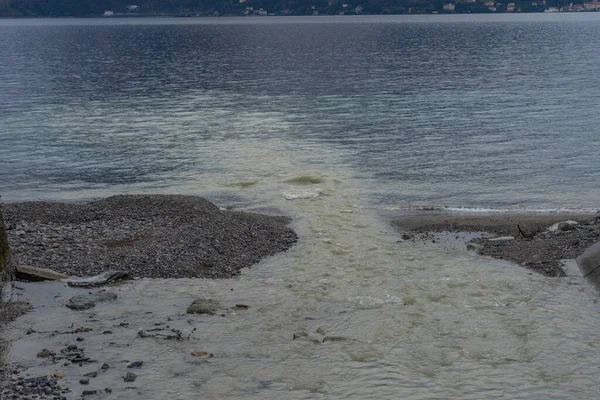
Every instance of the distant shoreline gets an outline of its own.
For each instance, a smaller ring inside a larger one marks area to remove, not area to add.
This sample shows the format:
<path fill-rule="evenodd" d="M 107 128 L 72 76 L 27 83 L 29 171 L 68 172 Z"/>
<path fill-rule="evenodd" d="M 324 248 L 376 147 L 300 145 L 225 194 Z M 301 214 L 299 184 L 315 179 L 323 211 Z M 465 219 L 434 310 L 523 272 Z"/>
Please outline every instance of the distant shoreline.
<path fill-rule="evenodd" d="M 142 14 L 138 15 L 119 15 L 105 16 L 100 14 L 72 16 L 67 15 L 51 16 L 0 16 L 0 20 L 46 19 L 101 19 L 105 20 L 126 19 L 168 19 L 172 18 L 191 19 L 208 19 L 231 18 L 258 19 L 277 17 L 290 18 L 312 18 L 335 17 L 346 18 L 370 16 L 442 16 L 446 17 L 455 15 L 459 16 L 469 15 L 484 16 L 538 14 L 567 14 L 571 15 L 576 14 L 583 14 L 596 13 L 599 11 L 550 11 L 545 10 L 541 11 L 503 12 L 454 12 L 450 13 L 444 12 L 423 12 L 401 13 L 385 13 L 337 14 L 321 14 L 317 15 L 303 14 L 277 14 L 261 16 L 257 15 L 224 14 L 214 15 L 179 15 L 175 14 L 163 15 Z"/>

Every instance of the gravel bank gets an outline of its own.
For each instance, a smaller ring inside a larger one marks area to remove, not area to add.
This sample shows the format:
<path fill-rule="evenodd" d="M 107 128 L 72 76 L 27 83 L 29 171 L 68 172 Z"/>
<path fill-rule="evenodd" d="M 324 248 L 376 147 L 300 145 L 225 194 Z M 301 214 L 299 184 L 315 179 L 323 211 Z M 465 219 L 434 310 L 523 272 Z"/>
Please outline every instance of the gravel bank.
<path fill-rule="evenodd" d="M 236 275 L 241 268 L 249 267 L 266 257 L 288 249 L 296 242 L 297 236 L 287 225 L 291 219 L 240 212 L 224 211 L 203 198 L 192 196 L 166 195 L 127 195 L 115 196 L 85 204 L 71 204 L 43 202 L 8 203 L 3 205 L 14 264 L 52 269 L 73 276 L 82 276 L 96 274 L 113 269 L 125 270 L 135 277 L 164 278 L 226 278 Z"/>
<path fill-rule="evenodd" d="M 480 254 L 510 261 L 546 276 L 566 276 L 560 260 L 577 258 L 587 247 L 600 240 L 600 218 L 596 215 L 493 215 L 471 216 L 449 215 L 431 215 L 409 216 L 392 221 L 393 226 L 402 233 L 405 240 L 413 240 L 417 239 L 434 240 L 433 234 L 443 232 L 485 232 L 489 236 L 469 240 L 467 246 Z M 555 223 L 572 219 L 580 224 L 573 229 L 564 231 L 549 232 L 548 228 Z M 502 240 L 492 240 L 496 237 L 511 237 L 514 239 Z"/>

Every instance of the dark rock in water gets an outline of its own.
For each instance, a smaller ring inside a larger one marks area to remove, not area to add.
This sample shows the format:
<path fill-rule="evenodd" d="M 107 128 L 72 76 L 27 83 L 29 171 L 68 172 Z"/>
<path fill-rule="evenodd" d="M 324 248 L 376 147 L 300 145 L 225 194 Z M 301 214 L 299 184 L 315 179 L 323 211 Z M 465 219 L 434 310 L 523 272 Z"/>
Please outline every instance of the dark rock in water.
<path fill-rule="evenodd" d="M 78 295 L 71 298 L 66 306 L 71 309 L 76 310 L 84 310 L 95 307 L 96 303 L 110 301 L 117 299 L 117 295 L 113 293 L 109 292 L 101 292 L 85 295 Z"/>
<path fill-rule="evenodd" d="M 103 363 L 101 367 L 101 370 L 105 371 L 109 369 L 110 367 L 107 363 Z"/>
<path fill-rule="evenodd" d="M 136 361 L 131 363 L 126 367 L 129 368 L 139 368 L 143 365 L 143 361 Z"/>
<path fill-rule="evenodd" d="M 124 377 L 124 381 L 127 382 L 133 382 L 136 380 L 137 376 L 137 375 L 131 372 L 127 372 Z"/>
<path fill-rule="evenodd" d="M 20 279 L 18 280 L 32 281 L 36 282 L 50 280 L 50 281 L 57 280 L 67 279 L 69 277 L 67 275 L 54 271 L 50 269 L 22 266 L 17 266 L 15 269 L 15 278 Z"/>
<path fill-rule="evenodd" d="M 587 249 L 586 248 L 585 252 L 578 257 L 576 259 L 577 264 L 583 276 L 587 281 L 598 289 L 600 289 L 600 242 L 597 242 Z"/>
<path fill-rule="evenodd" d="M 119 271 L 107 271 L 97 275 L 89 277 L 74 278 L 69 280 L 67 284 L 72 287 L 77 287 L 86 288 L 95 287 L 112 283 L 119 281 L 131 279 L 131 276 L 127 272 Z"/>
<path fill-rule="evenodd" d="M 79 382 L 80 384 L 85 385 L 89 384 L 89 379 L 81 379 Z"/>
<path fill-rule="evenodd" d="M 209 299 L 195 299 L 192 303 L 187 309 L 187 314 L 206 314 L 213 315 L 223 307 L 219 303 L 213 300 Z"/>
<path fill-rule="evenodd" d="M 97 390 L 86 390 L 82 392 L 82 396 L 89 396 L 97 394 Z"/>
<path fill-rule="evenodd" d="M 83 375 L 85 377 L 96 378 L 98 374 L 98 372 L 94 371 L 93 372 L 87 373 Z"/>

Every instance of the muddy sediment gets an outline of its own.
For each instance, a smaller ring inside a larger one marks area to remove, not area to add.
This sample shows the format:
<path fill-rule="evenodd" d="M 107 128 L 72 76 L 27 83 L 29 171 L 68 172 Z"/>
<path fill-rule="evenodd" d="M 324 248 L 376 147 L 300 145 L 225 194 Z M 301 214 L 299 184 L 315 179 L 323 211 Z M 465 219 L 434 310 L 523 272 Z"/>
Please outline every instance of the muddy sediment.
<path fill-rule="evenodd" d="M 485 233 L 483 237 L 470 238 L 464 245 L 480 254 L 512 262 L 546 276 L 555 277 L 566 276 L 560 260 L 577 258 L 588 247 L 600 239 L 600 215 L 556 215 L 484 215 L 480 216 L 464 215 L 414 215 L 394 220 L 392 224 L 396 229 L 404 234 L 404 240 L 431 239 L 433 234 L 445 232 Z M 556 223 L 570 220 L 578 223 L 564 230 L 549 231 L 549 227 Z"/>
<path fill-rule="evenodd" d="M 6 203 L 4 208 L 14 265 L 47 268 L 72 276 L 94 275 L 109 270 L 123 270 L 135 277 L 162 278 L 226 278 L 236 275 L 243 267 L 249 267 L 266 257 L 288 249 L 296 242 L 297 236 L 288 226 L 289 218 L 223 210 L 203 198 L 192 196 L 162 195 L 127 195 L 110 197 L 99 201 L 83 204 L 72 204 L 44 202 Z"/>

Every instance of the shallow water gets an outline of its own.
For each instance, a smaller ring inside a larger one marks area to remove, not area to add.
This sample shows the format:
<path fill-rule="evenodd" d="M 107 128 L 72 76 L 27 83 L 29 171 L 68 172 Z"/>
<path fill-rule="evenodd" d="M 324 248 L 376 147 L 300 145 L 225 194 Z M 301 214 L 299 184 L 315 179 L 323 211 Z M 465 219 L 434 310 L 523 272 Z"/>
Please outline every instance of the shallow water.
<path fill-rule="evenodd" d="M 481 399 L 486 398 L 593 398 L 600 387 L 594 374 L 600 350 L 595 333 L 600 327 L 597 317 L 597 293 L 578 276 L 557 279 L 546 278 L 511 264 L 478 256 L 458 245 L 404 242 L 372 211 L 353 207 L 356 201 L 340 184 L 332 184 L 320 197 L 290 201 L 281 199 L 280 207 L 297 217 L 292 224 L 301 237 L 298 245 L 288 252 L 271 257 L 232 280 L 141 280 L 114 287 L 120 298 L 115 303 L 102 303 L 89 312 L 73 312 L 62 305 L 77 291 L 62 284 L 24 284 L 25 295 L 38 304 L 34 312 L 15 322 L 6 334 L 13 340 L 7 359 L 30 366 L 30 374 L 47 374 L 63 368 L 69 376 L 64 380 L 73 390 L 114 388 L 106 398 L 167 398 L 171 399 L 214 398 L 298 399 L 319 398 L 400 398 L 412 399 L 445 398 Z M 58 349 L 74 342 L 75 336 L 83 336 L 87 355 L 99 362 L 85 367 L 40 366 L 34 355 L 43 348 Z M 229 308 L 222 316 L 190 316 L 184 312 L 195 297 L 213 298 Z M 154 323 L 166 323 L 190 336 L 189 342 L 137 337 L 137 330 L 155 328 Z M 125 384 L 120 377 L 126 372 L 124 360 L 144 360 L 144 365 L 135 384 Z M 103 361 L 114 367 L 83 388 L 77 382 L 83 373 L 98 369 Z M 95 329 L 90 333 L 50 335 L 42 332 L 23 336 L 25 330 L 65 332 L 81 326 Z M 192 350 L 213 353 L 215 357 L 201 360 L 191 355 Z M 235 304 L 248 304 L 249 310 L 235 310 Z M 309 337 L 293 338 L 303 330 Z M 100 334 L 111 329 L 112 335 Z M 129 327 L 117 326 L 124 321 Z"/>
<path fill-rule="evenodd" d="M 119 193 L 146 192 L 202 194 L 224 207 L 290 214 L 300 242 L 290 251 L 269 258 L 232 280 L 141 280 L 118 286 L 119 301 L 99 305 L 90 312 L 73 312 L 63 305 L 75 291 L 60 284 L 19 284 L 36 309 L 7 328 L 3 335 L 12 340 L 6 358 L 31 367 L 30 374 L 48 374 L 62 368 L 75 395 L 81 393 L 80 374 L 98 369 L 103 361 L 113 366 L 84 389 L 115 389 L 107 398 L 132 399 L 253 398 L 260 399 L 503 398 L 510 399 L 595 398 L 600 387 L 594 374 L 599 360 L 597 293 L 577 276 L 549 279 L 504 262 L 479 257 L 458 244 L 405 242 L 389 227 L 389 211 L 436 207 L 507 212 L 530 210 L 596 210 L 600 196 L 597 185 L 598 121 L 600 78 L 591 72 L 597 63 L 599 14 L 551 16 L 333 19 L 205 20 L 0 21 L 0 181 L 4 200 L 80 200 Z M 43 347 L 56 350 L 72 341 L 82 335 L 87 354 L 100 362 L 85 367 L 41 366 L 35 355 Z M 249 310 L 229 310 L 222 316 L 187 316 L 184 309 L 198 296 L 216 299 L 228 307 L 247 303 Z M 137 337 L 137 330 L 166 322 L 192 336 L 183 342 Z M 123 360 L 144 360 L 134 389 L 125 389 Z M 50 335 L 72 327 L 93 327 L 90 333 Z M 191 351 L 213 352 L 213 359 L 197 359 Z M 303 330 L 309 339 L 292 339 Z M 29 327 L 39 332 L 23 336 Z"/>

